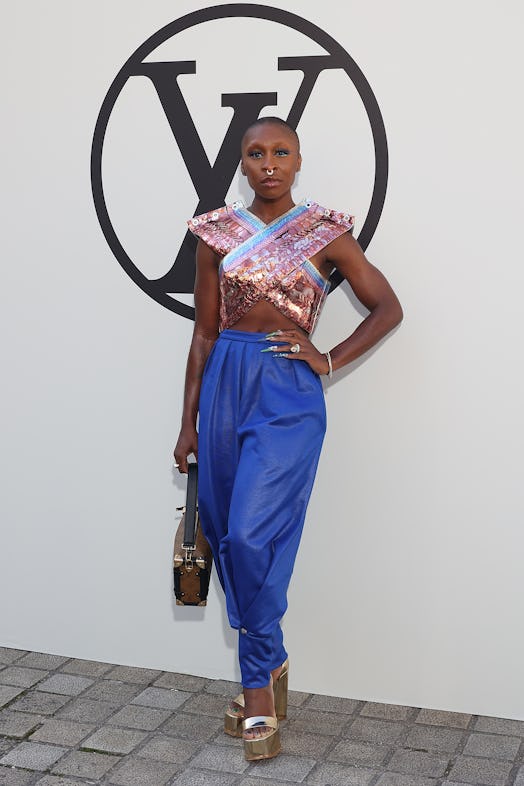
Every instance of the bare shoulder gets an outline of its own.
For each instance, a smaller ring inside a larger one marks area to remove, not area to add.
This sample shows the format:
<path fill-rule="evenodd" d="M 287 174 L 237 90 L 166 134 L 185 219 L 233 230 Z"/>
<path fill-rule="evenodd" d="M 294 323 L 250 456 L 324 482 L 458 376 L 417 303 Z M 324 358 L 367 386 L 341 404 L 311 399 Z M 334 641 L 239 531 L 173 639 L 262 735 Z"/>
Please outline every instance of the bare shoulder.
<path fill-rule="evenodd" d="M 345 232 L 328 244 L 325 249 L 326 259 L 330 261 L 342 273 L 361 266 L 364 266 L 372 264 L 367 260 L 359 244 L 350 232 Z"/>
<path fill-rule="evenodd" d="M 217 268 L 221 259 L 220 255 L 210 246 L 203 240 L 199 238 L 197 243 L 196 254 L 197 267 Z"/>

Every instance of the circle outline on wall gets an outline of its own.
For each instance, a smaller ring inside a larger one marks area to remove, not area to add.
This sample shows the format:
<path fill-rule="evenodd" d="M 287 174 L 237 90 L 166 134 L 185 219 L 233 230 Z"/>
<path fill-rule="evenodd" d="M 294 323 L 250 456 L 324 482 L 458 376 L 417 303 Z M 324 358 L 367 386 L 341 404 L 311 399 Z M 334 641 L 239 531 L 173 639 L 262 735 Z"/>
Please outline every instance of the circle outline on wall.
<path fill-rule="evenodd" d="M 339 57 L 345 62 L 344 69 L 357 91 L 365 108 L 371 128 L 375 153 L 375 173 L 372 197 L 367 215 L 357 239 L 363 250 L 367 248 L 378 225 L 385 201 L 388 177 L 388 148 L 384 122 L 375 96 L 361 69 L 345 49 L 331 36 L 313 23 L 285 10 L 261 4 L 232 3 L 203 8 L 187 14 L 161 28 L 140 45 L 124 64 L 111 84 L 102 104 L 95 127 L 91 152 L 91 185 L 96 212 L 103 233 L 112 252 L 123 269 L 139 288 L 161 305 L 182 316 L 194 319 L 194 308 L 177 300 L 154 286 L 155 282 L 147 279 L 130 258 L 120 242 L 110 219 L 104 194 L 102 175 L 102 153 L 106 130 L 112 110 L 136 63 L 140 62 L 165 41 L 183 31 L 202 23 L 219 19 L 239 17 L 261 19 L 274 22 L 293 29 L 314 41 L 331 54 Z M 335 270 L 331 277 L 331 292 L 343 281 L 343 276 Z"/>

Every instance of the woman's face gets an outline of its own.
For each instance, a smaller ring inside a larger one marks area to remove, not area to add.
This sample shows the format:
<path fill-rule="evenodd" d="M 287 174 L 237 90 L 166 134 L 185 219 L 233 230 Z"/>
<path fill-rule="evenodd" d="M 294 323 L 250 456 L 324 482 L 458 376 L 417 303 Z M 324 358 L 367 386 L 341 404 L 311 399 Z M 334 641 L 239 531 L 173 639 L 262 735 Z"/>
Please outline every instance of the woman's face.
<path fill-rule="evenodd" d="M 286 194 L 292 187 L 296 173 L 300 170 L 301 158 L 296 137 L 282 125 L 273 123 L 267 123 L 254 126 L 245 134 L 242 145 L 241 172 L 247 177 L 249 184 L 256 194 L 266 199 L 276 199 Z M 273 171 L 271 175 L 266 174 L 268 170 Z"/>

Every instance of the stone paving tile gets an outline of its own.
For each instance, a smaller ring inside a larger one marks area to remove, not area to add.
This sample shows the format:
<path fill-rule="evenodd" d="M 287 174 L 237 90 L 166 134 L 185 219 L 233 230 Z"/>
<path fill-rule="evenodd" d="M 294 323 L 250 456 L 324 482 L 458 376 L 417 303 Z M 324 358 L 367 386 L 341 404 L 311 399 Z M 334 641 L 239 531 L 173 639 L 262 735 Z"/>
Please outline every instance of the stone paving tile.
<path fill-rule="evenodd" d="M 222 728 L 214 737 L 214 738 L 210 740 L 211 744 L 214 744 L 222 746 L 228 746 L 234 748 L 241 749 L 242 745 L 241 739 L 224 733 Z"/>
<path fill-rule="evenodd" d="M 140 685 L 134 684 L 130 684 L 119 681 L 106 679 L 102 679 L 94 684 L 83 693 L 83 698 L 87 698 L 107 701 L 119 705 L 127 704 L 132 699 L 140 693 L 141 689 Z"/>
<path fill-rule="evenodd" d="M 311 710 L 312 709 L 324 712 L 342 713 L 350 715 L 355 712 L 359 704 L 357 700 L 350 699 L 331 696 L 313 695 L 307 704 L 307 709 Z"/>
<path fill-rule="evenodd" d="M 424 777 L 419 775 L 413 777 L 405 774 L 387 772 L 382 774 L 376 782 L 375 786 L 435 786 L 438 782 L 436 779 Z"/>
<path fill-rule="evenodd" d="M 272 779 L 269 784 L 267 779 L 261 779 L 257 777 L 252 776 L 248 776 L 238 781 L 238 786 L 289 786 L 290 782 L 289 781 L 285 782 L 281 780 L 276 780 Z"/>
<path fill-rule="evenodd" d="M 173 710 L 178 709 L 186 700 L 190 698 L 192 694 L 185 692 L 158 688 L 148 687 L 136 696 L 131 703 L 140 705 Z"/>
<path fill-rule="evenodd" d="M 4 664 L 8 664 L 13 662 L 20 658 L 28 652 L 25 650 L 16 649 L 4 647 L 0 647 L 0 663 Z"/>
<path fill-rule="evenodd" d="M 236 781 L 237 776 L 224 773 L 214 773 L 195 770 L 186 770 L 176 777 L 171 786 L 232 786 Z M 261 781 L 257 780 L 255 786 L 261 786 Z M 241 780 L 241 784 L 247 783 L 247 781 Z M 274 786 L 280 786 L 275 782 Z M 288 784 L 283 785 L 288 786 Z"/>
<path fill-rule="evenodd" d="M 135 705 L 136 706 L 127 705 L 110 718 L 111 725 L 121 726 L 150 731 L 157 729 L 159 725 L 171 717 L 171 711 L 167 710 L 163 710 Z"/>
<path fill-rule="evenodd" d="M 137 757 L 127 757 L 121 765 L 111 772 L 107 782 L 121 786 L 164 786 L 175 773 L 178 766 L 171 763 L 154 761 L 146 759 L 141 759 Z"/>
<path fill-rule="evenodd" d="M 284 722 L 280 728 L 280 733 L 283 750 L 288 754 L 309 756 L 313 758 L 321 758 L 329 747 L 333 744 L 333 737 L 320 735 L 315 733 L 306 733 L 289 730 Z"/>
<path fill-rule="evenodd" d="M 39 684 L 38 689 L 46 692 L 71 696 L 77 696 L 93 684 L 93 680 L 85 677 L 58 673 L 51 676 Z"/>
<path fill-rule="evenodd" d="M 215 771 L 242 774 L 250 764 L 244 758 L 241 749 L 224 747 L 215 745 L 206 745 L 202 751 L 194 757 L 190 764 L 193 767 Z"/>
<path fill-rule="evenodd" d="M 153 736 L 140 750 L 136 755 L 146 758 L 177 764 L 182 764 L 188 761 L 196 752 L 200 748 L 200 743 L 183 739 L 179 739 L 158 734 Z"/>
<path fill-rule="evenodd" d="M 223 720 L 212 717 L 187 714 L 183 712 L 172 715 L 169 719 L 162 727 L 162 733 L 179 737 L 204 741 L 208 740 L 223 728 Z"/>
<path fill-rule="evenodd" d="M 288 693 L 288 705 L 292 707 L 301 707 L 310 697 L 311 699 L 312 694 L 304 692 L 298 691 L 291 691 L 291 689 Z"/>
<path fill-rule="evenodd" d="M 0 707 L 4 706 L 11 702 L 15 697 L 23 692 L 23 688 L 16 688 L 12 686 L 8 686 L 0 685 Z"/>
<path fill-rule="evenodd" d="M 382 704 L 375 702 L 366 702 L 360 711 L 359 714 L 363 716 L 372 717 L 388 720 L 407 720 L 409 716 L 413 714 L 413 708 L 405 705 L 386 704 Z"/>
<path fill-rule="evenodd" d="M 71 660 L 61 668 L 61 672 L 96 678 L 105 674 L 115 667 L 115 664 L 112 664 L 75 658 Z"/>
<path fill-rule="evenodd" d="M 410 774 L 427 776 L 437 778 L 443 776 L 449 763 L 449 756 L 408 750 L 404 749 L 400 749 L 395 751 L 392 757 L 387 764 L 387 770 L 395 771 Z"/>
<path fill-rule="evenodd" d="M 311 786 L 367 786 L 370 782 L 377 774 L 376 770 L 364 768 L 359 768 L 346 765 L 326 763 L 322 763 L 317 766 L 306 779 L 305 783 Z"/>
<path fill-rule="evenodd" d="M 403 723 L 391 721 L 384 721 L 376 719 L 369 719 L 359 716 L 348 726 L 344 734 L 345 737 L 354 738 L 376 743 L 393 745 L 397 743 L 406 729 Z"/>
<path fill-rule="evenodd" d="M 103 701 L 97 701 L 81 697 L 71 701 L 67 706 L 62 709 L 57 713 L 57 717 L 81 722 L 94 723 L 102 723 L 110 716 L 114 714 L 120 707 L 117 705 Z"/>
<path fill-rule="evenodd" d="M 0 764 L 34 770 L 46 770 L 67 752 L 68 748 L 44 744 L 29 742 L 21 742 L 0 760 Z"/>
<path fill-rule="evenodd" d="M 78 786 L 79 781 L 75 780 L 75 781 L 59 776 L 51 775 L 47 775 L 40 779 L 36 782 L 36 786 Z"/>
<path fill-rule="evenodd" d="M 466 786 L 466 782 L 464 781 L 432 781 L 432 783 L 438 783 L 442 786 Z M 479 786 L 479 784 L 475 784 L 475 786 Z M 513 784 L 513 780 L 511 783 Z M 484 786 L 484 784 L 481 785 Z"/>
<path fill-rule="evenodd" d="M 47 676 L 48 670 L 26 668 L 16 665 L 7 667 L 0 673 L 0 681 L 2 684 L 20 687 L 27 688 L 32 686 Z"/>
<path fill-rule="evenodd" d="M 31 735 L 30 740 L 57 744 L 67 746 L 75 746 L 89 734 L 94 728 L 94 726 L 55 718 L 44 719 L 43 724 Z"/>
<path fill-rule="evenodd" d="M 58 668 L 68 661 L 70 658 L 59 655 L 37 652 L 29 652 L 17 661 L 17 665 L 32 668 L 44 669 L 48 671 Z"/>
<path fill-rule="evenodd" d="M 238 695 L 242 690 L 241 683 L 223 680 L 214 680 L 209 682 L 206 688 L 206 692 L 232 698 Z"/>
<path fill-rule="evenodd" d="M 514 786 L 524 786 L 524 765 L 522 765 L 519 769 L 516 776 Z"/>
<path fill-rule="evenodd" d="M 477 757 L 463 756 L 458 756 L 449 773 L 450 780 L 475 784 L 475 786 L 504 786 L 509 773 L 512 767 L 511 762 Z"/>
<path fill-rule="evenodd" d="M 315 759 L 303 757 L 290 756 L 285 754 L 281 754 L 277 757 L 272 759 L 258 761 L 252 765 L 255 768 L 252 774 L 261 779 L 272 780 L 278 780 L 296 783 L 301 783 L 311 771 L 316 763 Z"/>
<path fill-rule="evenodd" d="M 298 710 L 296 715 L 287 722 L 290 730 L 310 733 L 313 729 L 317 734 L 326 735 L 339 736 L 342 731 L 348 722 L 350 716 L 342 715 L 338 715 L 334 713 L 325 713 L 314 711 L 308 707 L 304 709 Z"/>
<path fill-rule="evenodd" d="M 52 715 L 70 701 L 70 697 L 68 696 L 42 692 L 34 690 L 26 693 L 10 705 L 9 709 L 21 712 L 26 712 L 45 715 Z"/>
<path fill-rule="evenodd" d="M 14 739 L 15 738 L 0 737 L 0 757 L 1 757 L 8 752 L 18 744 L 18 740 Z"/>
<path fill-rule="evenodd" d="M 203 694 L 198 694 L 191 697 L 184 706 L 184 712 L 188 712 L 220 718 L 223 720 L 226 703 L 221 695 Z M 191 696 L 190 693 L 185 695 Z"/>
<path fill-rule="evenodd" d="M 134 750 L 139 744 L 145 740 L 148 735 L 144 732 L 136 730 L 123 729 L 109 726 L 103 726 L 97 730 L 83 742 L 82 747 L 86 749 L 92 749 L 106 753 L 127 754 Z"/>
<path fill-rule="evenodd" d="M 524 721 L 488 716 L 481 716 L 475 719 L 474 731 L 490 732 L 499 734 L 516 735 L 524 739 Z"/>
<path fill-rule="evenodd" d="M 109 672 L 104 675 L 104 678 L 134 684 L 148 684 L 161 675 L 162 671 L 158 670 L 128 666 L 118 665 L 112 668 Z"/>
<path fill-rule="evenodd" d="M 3 710 L 0 714 L 0 735 L 17 738 L 22 738 L 38 727 L 44 719 L 43 716 L 16 712 L 9 710 Z"/>
<path fill-rule="evenodd" d="M 197 692 L 204 689 L 212 682 L 208 679 L 196 676 L 165 672 L 154 681 L 153 687 L 172 688 L 184 691 L 193 692 Z"/>
<path fill-rule="evenodd" d="M 119 756 L 104 754 L 93 752 L 77 751 L 73 751 L 63 758 L 52 770 L 52 774 L 60 774 L 80 778 L 99 779 L 103 777 L 108 770 L 121 760 Z"/>
<path fill-rule="evenodd" d="M 351 764 L 363 764 L 372 767 L 379 768 L 389 754 L 391 749 L 385 746 L 345 739 L 339 742 L 326 758 L 330 761 L 336 761 Z"/>
<path fill-rule="evenodd" d="M 12 770 L 12 769 L 0 766 L 0 786 L 27 786 L 34 777 L 34 773 L 20 770 Z"/>
<path fill-rule="evenodd" d="M 461 728 L 467 728 L 473 716 L 470 714 L 422 708 L 419 712 L 415 719 L 415 723 L 420 723 L 432 725 L 437 725 Z"/>
<path fill-rule="evenodd" d="M 410 748 L 424 749 L 430 752 L 453 753 L 457 751 L 460 745 L 465 733 L 459 730 L 433 726 L 413 725 L 409 730 L 405 741 L 404 746 Z"/>
<path fill-rule="evenodd" d="M 501 735 L 478 733 L 472 732 L 468 738 L 463 751 L 464 755 L 490 757 L 494 758 L 512 760 L 516 758 L 520 747 L 521 742 L 520 738 Z"/>

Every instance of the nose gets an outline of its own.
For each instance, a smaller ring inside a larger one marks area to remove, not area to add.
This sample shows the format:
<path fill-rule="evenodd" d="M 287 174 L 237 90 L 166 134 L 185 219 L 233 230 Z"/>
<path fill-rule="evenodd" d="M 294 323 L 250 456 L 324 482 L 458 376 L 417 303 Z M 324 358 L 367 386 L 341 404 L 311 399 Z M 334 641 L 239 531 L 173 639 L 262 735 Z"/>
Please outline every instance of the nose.
<path fill-rule="evenodd" d="M 262 167 L 263 170 L 273 170 L 276 168 L 271 156 L 265 156 L 263 160 Z"/>

